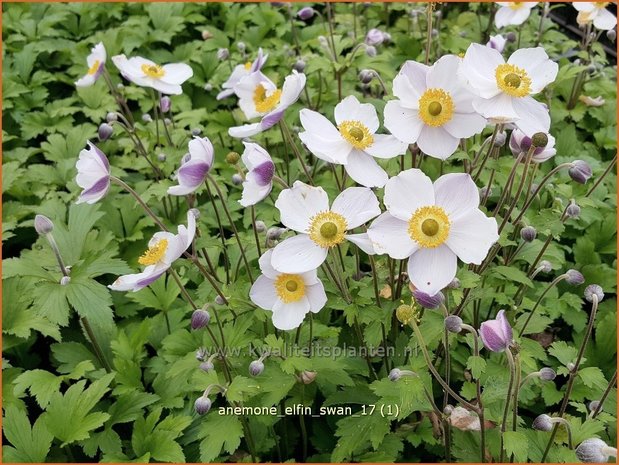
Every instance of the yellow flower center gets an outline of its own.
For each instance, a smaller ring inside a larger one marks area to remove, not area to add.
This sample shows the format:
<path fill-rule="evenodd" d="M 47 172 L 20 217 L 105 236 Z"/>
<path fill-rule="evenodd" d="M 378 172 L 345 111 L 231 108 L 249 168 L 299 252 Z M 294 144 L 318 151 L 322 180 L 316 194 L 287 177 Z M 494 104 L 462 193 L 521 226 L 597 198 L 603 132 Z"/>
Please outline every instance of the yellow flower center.
<path fill-rule="evenodd" d="M 94 75 L 97 71 L 100 65 L 100 60 L 96 60 L 90 68 L 88 69 L 87 74 L 90 75 Z"/>
<path fill-rule="evenodd" d="M 374 140 L 373 136 L 365 125 L 359 121 L 355 120 L 345 120 L 338 127 L 338 129 L 343 138 L 356 148 L 359 149 L 364 149 L 373 144 Z"/>
<path fill-rule="evenodd" d="M 285 303 L 298 302 L 305 294 L 305 284 L 301 276 L 296 274 L 280 274 L 275 281 L 275 287 L 278 297 Z"/>
<path fill-rule="evenodd" d="M 249 71 L 251 69 L 252 63 L 248 61 L 244 65 L 245 70 Z"/>
<path fill-rule="evenodd" d="M 426 125 L 436 127 L 441 126 L 448 122 L 453 118 L 454 108 L 453 100 L 450 94 L 444 90 L 439 88 L 431 88 L 426 90 L 420 98 L 418 103 L 419 107 L 419 116 Z"/>
<path fill-rule="evenodd" d="M 513 10 L 517 10 L 523 7 L 524 7 L 524 2 L 510 2 L 509 7 L 509 8 Z"/>
<path fill-rule="evenodd" d="M 514 65 L 505 63 L 498 66 L 495 71 L 496 83 L 501 90 L 509 95 L 516 97 L 523 97 L 529 95 L 531 88 L 531 80 L 525 70 Z"/>
<path fill-rule="evenodd" d="M 322 212 L 314 216 L 310 221 L 309 234 L 310 238 L 318 245 L 324 248 L 331 248 L 343 242 L 347 228 L 347 222 L 343 216 L 331 211 L 326 212 Z"/>
<path fill-rule="evenodd" d="M 603 9 L 607 7 L 610 3 L 611 2 L 595 2 L 595 6 L 599 9 Z"/>
<path fill-rule="evenodd" d="M 267 96 L 267 92 L 265 88 L 262 84 L 258 84 L 254 92 L 253 98 L 255 106 L 257 112 L 262 113 L 266 113 L 276 107 L 280 100 L 281 94 L 281 90 L 275 89 L 271 94 Z"/>
<path fill-rule="evenodd" d="M 139 263 L 143 265 L 153 265 L 159 262 L 164 256 L 166 252 L 168 244 L 168 239 L 162 239 L 150 246 L 138 260 Z"/>
<path fill-rule="evenodd" d="M 435 248 L 444 243 L 448 236 L 450 228 L 450 222 L 448 216 L 442 208 L 437 206 L 426 206 L 417 209 L 414 213 L 409 221 L 408 232 L 409 236 L 422 247 L 427 248 Z"/>
<path fill-rule="evenodd" d="M 142 72 L 149 77 L 154 78 L 159 78 L 164 77 L 165 73 L 164 69 L 160 66 L 155 64 L 154 65 L 142 64 L 141 67 Z"/>

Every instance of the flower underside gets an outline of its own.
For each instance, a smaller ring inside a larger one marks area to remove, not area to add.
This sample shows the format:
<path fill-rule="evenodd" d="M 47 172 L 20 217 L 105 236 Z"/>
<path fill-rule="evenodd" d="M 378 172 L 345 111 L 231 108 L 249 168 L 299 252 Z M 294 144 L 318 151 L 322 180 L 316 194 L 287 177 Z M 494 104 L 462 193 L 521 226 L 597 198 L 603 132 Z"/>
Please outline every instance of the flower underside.
<path fill-rule="evenodd" d="M 87 74 L 89 75 L 93 75 L 97 72 L 100 65 L 100 60 L 95 60 L 95 61 L 92 66 L 88 69 Z"/>
<path fill-rule="evenodd" d="M 142 64 L 141 67 L 142 72 L 147 76 L 153 78 L 159 78 L 164 77 L 165 73 L 164 69 L 160 66 L 155 64 L 151 65 L 147 64 Z"/>
<path fill-rule="evenodd" d="M 139 263 L 143 265 L 153 265 L 159 262 L 164 256 L 166 252 L 168 245 L 168 239 L 161 239 L 154 244 L 150 246 L 138 260 Z"/>
<path fill-rule="evenodd" d="M 436 127 L 442 126 L 448 122 L 453 118 L 454 108 L 453 100 L 449 92 L 439 88 L 431 88 L 426 90 L 420 98 L 418 103 L 419 109 L 419 117 L 426 125 Z"/>
<path fill-rule="evenodd" d="M 310 219 L 309 235 L 310 239 L 318 245 L 324 248 L 330 248 L 335 246 L 344 241 L 345 235 L 347 228 L 347 223 L 343 215 L 330 211 L 319 213 Z"/>
<path fill-rule="evenodd" d="M 505 63 L 498 66 L 495 71 L 496 82 L 498 87 L 504 92 L 515 97 L 523 97 L 529 95 L 531 88 L 531 80 L 525 70 L 514 65 Z"/>
<path fill-rule="evenodd" d="M 358 120 L 345 120 L 337 127 L 342 137 L 354 147 L 363 150 L 374 143 L 374 137 L 366 126 Z"/>
<path fill-rule="evenodd" d="M 448 216 L 442 208 L 437 206 L 427 206 L 416 209 L 408 223 L 408 235 L 423 248 L 435 248 L 443 244 L 449 235 L 450 223 Z"/>
<path fill-rule="evenodd" d="M 279 103 L 281 96 L 281 90 L 277 89 L 273 90 L 268 96 L 266 88 L 262 84 L 258 84 L 255 89 L 253 99 L 257 112 L 262 113 L 266 113 L 272 110 Z"/>
<path fill-rule="evenodd" d="M 305 284 L 301 276 L 296 274 L 280 274 L 275 281 L 275 286 L 276 292 L 280 300 L 281 300 L 285 303 L 290 303 L 299 301 L 303 297 L 305 296 Z"/>

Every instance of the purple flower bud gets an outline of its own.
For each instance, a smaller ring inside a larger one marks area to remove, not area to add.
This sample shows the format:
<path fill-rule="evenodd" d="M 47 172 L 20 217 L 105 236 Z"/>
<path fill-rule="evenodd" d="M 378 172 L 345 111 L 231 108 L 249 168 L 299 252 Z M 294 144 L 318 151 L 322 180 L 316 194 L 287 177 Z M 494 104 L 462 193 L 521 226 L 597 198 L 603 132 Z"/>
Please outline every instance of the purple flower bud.
<path fill-rule="evenodd" d="M 369 84 L 372 80 L 374 77 L 374 73 L 372 70 L 364 69 L 359 72 L 358 79 L 364 84 Z"/>
<path fill-rule="evenodd" d="M 199 128 L 193 128 L 191 131 L 192 136 L 197 137 L 201 135 L 202 134 L 202 130 Z"/>
<path fill-rule="evenodd" d="M 229 57 L 229 50 L 226 48 L 219 48 L 217 52 L 217 59 L 220 61 L 224 61 L 228 59 Z"/>
<path fill-rule="evenodd" d="M 531 242 L 536 239 L 537 232 L 535 228 L 531 226 L 526 226 L 520 231 L 520 235 L 522 239 L 526 242 Z"/>
<path fill-rule="evenodd" d="M 166 96 L 163 96 L 160 100 L 160 108 L 163 113 L 167 113 L 170 110 L 171 106 L 171 101 L 170 97 Z"/>
<path fill-rule="evenodd" d="M 496 134 L 493 144 L 496 147 L 502 147 L 505 145 L 507 138 L 506 134 L 504 131 Z"/>
<path fill-rule="evenodd" d="M 547 367 L 545 367 L 539 370 L 539 376 L 541 380 L 546 381 L 551 381 L 555 379 L 556 377 L 556 373 L 554 369 Z"/>
<path fill-rule="evenodd" d="M 576 160 L 572 162 L 571 167 L 568 172 L 570 176 L 574 181 L 579 183 L 584 184 L 591 178 L 592 174 L 591 168 L 588 163 L 582 160 Z"/>
<path fill-rule="evenodd" d="M 497 315 L 496 319 L 483 322 L 480 327 L 479 332 L 483 343 L 486 348 L 494 352 L 501 352 L 507 349 L 512 345 L 513 335 L 512 329 L 508 321 L 504 310 L 500 310 Z"/>
<path fill-rule="evenodd" d="M 109 124 L 107 123 L 103 123 L 99 126 L 98 131 L 98 136 L 100 141 L 104 141 L 108 139 L 112 135 L 113 131 L 113 127 Z"/>
<path fill-rule="evenodd" d="M 255 223 L 255 228 L 257 232 L 261 233 L 266 231 L 266 226 L 264 222 L 260 220 L 257 220 Z"/>
<path fill-rule="evenodd" d="M 267 238 L 270 240 L 276 240 L 280 238 L 281 236 L 286 230 L 285 228 L 273 227 L 268 229 L 267 234 Z"/>
<path fill-rule="evenodd" d="M 64 286 L 68 285 L 71 281 L 71 278 L 68 276 L 63 276 L 60 281 L 60 285 Z"/>
<path fill-rule="evenodd" d="M 260 375 L 264 370 L 264 363 L 260 360 L 255 360 L 250 363 L 249 367 L 249 371 L 250 375 L 255 377 Z"/>
<path fill-rule="evenodd" d="M 417 302 L 423 307 L 429 309 L 435 309 L 439 307 L 443 303 L 444 299 L 444 295 L 440 292 L 432 296 L 429 295 L 419 290 L 413 291 L 413 296 Z"/>
<path fill-rule="evenodd" d="M 551 431 L 553 427 L 553 423 L 551 417 L 545 414 L 542 414 L 535 418 L 532 424 L 532 427 L 537 430 L 544 431 Z"/>
<path fill-rule="evenodd" d="M 301 20 L 306 21 L 310 19 L 314 16 L 315 12 L 314 8 L 309 7 L 305 7 L 298 11 L 297 15 Z"/>
<path fill-rule="evenodd" d="M 43 215 L 38 214 L 35 216 L 34 225 L 35 229 L 39 235 L 45 235 L 52 232 L 54 228 L 53 222 L 47 217 Z"/>
<path fill-rule="evenodd" d="M 482 199 L 487 197 L 491 197 L 493 193 L 492 189 L 488 186 L 484 186 L 479 189 L 479 195 Z"/>
<path fill-rule="evenodd" d="M 236 173 L 232 175 L 231 180 L 234 185 L 240 185 L 243 183 L 243 179 L 241 175 L 237 173 Z"/>
<path fill-rule="evenodd" d="M 301 372 L 299 376 L 299 380 L 304 384 L 311 384 L 315 379 L 317 375 L 317 371 L 311 371 L 305 370 Z"/>
<path fill-rule="evenodd" d="M 375 47 L 373 46 L 367 45 L 365 51 L 368 57 L 374 57 L 377 55 L 377 51 Z"/>
<path fill-rule="evenodd" d="M 388 376 L 389 380 L 394 381 L 394 382 L 400 379 L 402 374 L 401 375 L 401 370 L 397 368 L 393 368 L 390 372 Z"/>
<path fill-rule="evenodd" d="M 365 40 L 366 45 L 373 46 L 379 45 L 382 44 L 385 38 L 383 32 L 375 28 L 371 29 L 370 29 L 366 35 Z"/>
<path fill-rule="evenodd" d="M 486 45 L 487 46 L 496 50 L 500 53 L 502 53 L 504 49 L 507 42 L 507 41 L 508 40 L 501 35 L 499 34 L 495 36 L 490 36 L 490 38 Z"/>
<path fill-rule="evenodd" d="M 582 284 L 586 281 L 585 280 L 584 276 L 578 271 L 574 269 L 570 269 L 565 272 L 566 278 L 566 282 L 571 285 L 577 286 Z"/>
<path fill-rule="evenodd" d="M 306 64 L 304 60 L 300 59 L 298 59 L 293 66 L 293 69 L 300 73 L 303 73 L 304 69 L 305 71 Z"/>
<path fill-rule="evenodd" d="M 509 42 L 515 42 L 517 37 L 515 33 L 514 32 L 510 32 L 506 34 L 506 40 Z"/>
<path fill-rule="evenodd" d="M 609 458 L 617 456 L 617 449 L 609 446 L 602 440 L 597 438 L 592 438 L 584 441 L 576 448 L 576 455 L 581 462 L 590 463 L 604 463 L 608 462 Z"/>
<path fill-rule="evenodd" d="M 200 369 L 206 372 L 208 372 L 214 369 L 214 364 L 209 360 L 205 361 L 200 364 Z"/>
<path fill-rule="evenodd" d="M 207 413 L 210 409 L 212 404 L 211 400 L 207 397 L 203 396 L 200 396 L 195 402 L 194 406 L 195 410 L 199 415 L 203 415 Z"/>
<path fill-rule="evenodd" d="M 225 303 L 224 299 L 219 295 L 217 295 L 214 300 L 217 305 L 224 305 Z"/>
<path fill-rule="evenodd" d="M 463 322 L 461 318 L 459 316 L 455 315 L 448 315 L 450 316 L 446 317 L 444 321 L 445 327 L 449 332 L 458 333 L 462 331 L 462 326 Z"/>
<path fill-rule="evenodd" d="M 191 326 L 193 330 L 201 329 L 207 326 L 210 320 L 210 315 L 208 311 L 200 309 L 193 311 L 191 319 Z"/>
<path fill-rule="evenodd" d="M 598 303 L 602 301 L 604 297 L 604 295 L 602 287 L 596 284 L 591 284 L 586 287 L 584 292 L 584 296 L 587 301 L 592 302 L 596 295 Z"/>
<path fill-rule="evenodd" d="M 580 216 L 581 208 L 572 200 L 566 209 L 566 216 L 570 218 L 577 218 Z"/>
<path fill-rule="evenodd" d="M 106 121 L 109 123 L 117 121 L 118 117 L 117 118 L 117 113 L 113 112 L 108 112 L 106 116 Z"/>
<path fill-rule="evenodd" d="M 591 413 L 595 412 L 600 404 L 600 402 L 596 400 L 593 400 L 595 401 L 591 401 L 588 405 L 588 408 Z M 604 409 L 600 408 L 600 412 L 601 411 Z"/>

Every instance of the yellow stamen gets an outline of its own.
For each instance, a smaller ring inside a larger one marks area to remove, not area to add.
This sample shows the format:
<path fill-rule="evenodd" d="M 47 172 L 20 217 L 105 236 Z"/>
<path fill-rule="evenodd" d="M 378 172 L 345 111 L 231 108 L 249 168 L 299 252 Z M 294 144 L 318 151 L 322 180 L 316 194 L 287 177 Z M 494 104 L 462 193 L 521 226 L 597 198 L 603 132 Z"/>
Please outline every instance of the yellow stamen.
<path fill-rule="evenodd" d="M 443 125 L 451 120 L 453 116 L 454 110 L 453 100 L 450 94 L 444 90 L 439 88 L 431 88 L 426 90 L 419 100 L 419 116 L 426 125 L 437 127 Z"/>
<path fill-rule="evenodd" d="M 510 2 L 509 7 L 509 8 L 513 10 L 517 10 L 524 7 L 524 2 Z"/>
<path fill-rule="evenodd" d="M 308 233 L 311 239 L 318 245 L 324 248 L 331 248 L 343 242 L 347 228 L 347 222 L 343 216 L 331 211 L 326 212 L 322 212 L 314 216 L 310 221 L 310 225 Z"/>
<path fill-rule="evenodd" d="M 88 69 L 87 74 L 89 75 L 93 75 L 98 71 L 100 64 L 100 60 L 96 60 L 90 68 Z"/>
<path fill-rule="evenodd" d="M 355 120 L 345 120 L 338 127 L 338 129 L 343 138 L 356 148 L 359 149 L 364 149 L 373 144 L 374 140 L 373 136 L 365 125 L 359 121 Z"/>
<path fill-rule="evenodd" d="M 525 70 L 514 65 L 505 63 L 498 66 L 495 71 L 496 83 L 501 90 L 509 95 L 516 97 L 523 97 L 529 95 L 531 88 L 531 80 Z"/>
<path fill-rule="evenodd" d="M 409 221 L 408 235 L 422 247 L 427 248 L 435 248 L 444 243 L 448 236 L 450 228 L 450 221 L 446 213 L 441 207 L 435 206 L 425 206 L 416 210 Z"/>
<path fill-rule="evenodd" d="M 275 287 L 278 297 L 285 303 L 290 303 L 299 301 L 305 294 L 305 284 L 301 276 L 296 274 L 280 274 L 275 281 Z"/>
<path fill-rule="evenodd" d="M 249 71 L 251 69 L 252 63 L 248 61 L 244 65 L 245 70 Z"/>
<path fill-rule="evenodd" d="M 164 69 L 160 66 L 155 64 L 154 65 L 142 64 L 141 67 L 142 72 L 149 77 L 154 78 L 159 78 L 164 77 L 165 73 Z"/>
<path fill-rule="evenodd" d="M 138 260 L 139 263 L 143 265 L 153 265 L 159 262 L 164 256 L 166 252 L 168 244 L 168 239 L 162 239 L 150 246 Z"/>
<path fill-rule="evenodd" d="M 267 92 L 265 88 L 262 84 L 258 84 L 254 92 L 253 98 L 255 106 L 257 112 L 262 113 L 266 113 L 270 111 L 277 106 L 280 100 L 281 96 L 281 90 L 277 89 L 273 90 L 267 97 Z"/>

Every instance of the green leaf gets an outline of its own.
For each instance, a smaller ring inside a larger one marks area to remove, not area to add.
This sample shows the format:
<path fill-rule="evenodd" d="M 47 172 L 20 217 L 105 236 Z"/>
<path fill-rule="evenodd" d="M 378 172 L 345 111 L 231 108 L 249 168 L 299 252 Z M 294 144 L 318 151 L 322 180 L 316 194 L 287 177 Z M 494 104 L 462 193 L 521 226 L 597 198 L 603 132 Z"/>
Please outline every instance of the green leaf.
<path fill-rule="evenodd" d="M 3 446 L 3 461 L 6 463 L 14 463 L 25 462 L 38 463 L 45 462 L 54 436 L 48 432 L 40 416 L 32 428 L 25 411 L 13 406 L 8 406 L 5 410 L 5 415 L 3 418 L 3 432 L 11 446 L 7 445 Z"/>
<path fill-rule="evenodd" d="M 528 453 L 528 439 L 526 435 L 521 432 L 508 431 L 503 433 L 503 438 L 504 448 L 508 457 L 513 454 L 516 462 L 522 463 L 527 461 Z"/>
<path fill-rule="evenodd" d="M 223 451 L 233 454 L 240 445 L 240 441 L 243 436 L 243 430 L 241 422 L 236 416 L 219 415 L 213 410 L 203 421 L 200 426 L 198 437 L 203 439 L 200 443 L 200 462 L 213 462 Z"/>
<path fill-rule="evenodd" d="M 54 394 L 60 393 L 59 392 L 62 381 L 62 377 L 58 377 L 52 373 L 44 370 L 37 369 L 35 370 L 27 371 L 15 379 L 14 383 L 15 385 L 14 393 L 18 397 L 28 389 L 31 395 L 34 396 L 41 409 L 45 409 L 50 402 Z"/>
<path fill-rule="evenodd" d="M 467 367 L 471 372 L 471 373 L 475 379 L 479 379 L 482 373 L 484 373 L 486 366 L 486 360 L 479 356 L 470 356 L 467 361 Z"/>
<path fill-rule="evenodd" d="M 381 416 L 379 412 L 374 411 L 373 414 L 365 415 L 357 417 L 353 416 L 347 417 L 342 419 L 337 422 L 338 427 L 335 434 L 339 438 L 331 457 L 331 461 L 336 462 L 342 462 L 353 454 L 359 453 L 367 450 L 369 445 L 376 449 L 390 429 L 390 420 Z"/>

